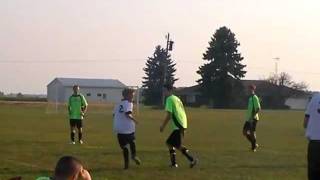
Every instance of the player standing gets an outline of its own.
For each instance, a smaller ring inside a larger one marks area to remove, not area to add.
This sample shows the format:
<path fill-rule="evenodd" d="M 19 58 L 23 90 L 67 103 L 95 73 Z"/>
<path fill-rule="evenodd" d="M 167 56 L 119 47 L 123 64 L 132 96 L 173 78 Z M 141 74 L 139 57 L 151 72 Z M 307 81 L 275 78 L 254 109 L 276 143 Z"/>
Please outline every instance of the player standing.
<path fill-rule="evenodd" d="M 313 96 L 307 107 L 305 114 L 304 127 L 306 131 L 305 133 L 308 140 L 309 140 L 307 153 L 308 171 L 308 179 L 311 180 L 319 180 L 320 178 L 320 153 L 319 155 L 320 149 L 320 94 L 316 92 Z"/>
<path fill-rule="evenodd" d="M 171 162 L 171 167 L 178 167 L 178 164 L 176 162 L 176 154 L 175 149 L 177 149 L 182 152 L 182 153 L 190 162 L 190 168 L 193 168 L 197 163 L 199 161 L 189 154 L 189 150 L 183 145 L 182 141 L 184 137 L 185 130 L 187 129 L 187 117 L 184 108 L 183 104 L 179 98 L 173 94 L 173 86 L 170 84 L 166 84 L 163 88 L 163 92 L 166 97 L 165 110 L 167 113 L 166 117 L 163 123 L 160 128 L 160 133 L 161 131 L 162 133 L 166 126 L 169 121 L 171 122 L 171 126 L 172 132 L 166 142 L 167 145 L 169 150 Z"/>
<path fill-rule="evenodd" d="M 118 141 L 121 148 L 123 152 L 124 162 L 124 169 L 128 169 L 129 167 L 129 149 L 128 149 L 130 146 L 131 158 L 137 165 L 140 165 L 141 163 L 140 159 L 136 156 L 135 132 L 135 126 L 137 123 L 136 119 L 133 116 L 133 103 L 134 91 L 135 90 L 126 88 L 127 89 L 124 89 L 122 93 L 123 97 L 122 101 L 115 107 L 113 115 L 114 115 L 114 124 L 113 126 L 114 130 L 117 134 Z"/>
<path fill-rule="evenodd" d="M 85 113 L 86 113 L 88 104 L 85 98 L 81 93 L 80 95 L 80 89 L 78 85 L 74 85 L 73 88 L 73 93 L 69 98 L 68 104 L 68 108 L 70 124 L 70 129 L 71 131 L 70 136 L 71 140 L 71 144 L 75 144 L 75 139 L 76 127 L 78 131 L 78 139 L 80 144 L 83 144 L 82 136 L 83 134 L 83 128 L 82 130 L 83 124 L 82 120 L 83 121 Z"/>
<path fill-rule="evenodd" d="M 259 119 L 259 115 L 258 113 L 261 109 L 260 102 L 258 97 L 255 93 L 256 87 L 255 85 L 251 85 L 249 86 L 249 90 L 250 96 L 248 102 L 248 107 L 247 112 L 246 121 L 243 128 L 243 134 L 248 140 L 251 144 L 251 150 L 255 153 L 258 147 L 258 146 L 256 138 L 256 126 Z"/>

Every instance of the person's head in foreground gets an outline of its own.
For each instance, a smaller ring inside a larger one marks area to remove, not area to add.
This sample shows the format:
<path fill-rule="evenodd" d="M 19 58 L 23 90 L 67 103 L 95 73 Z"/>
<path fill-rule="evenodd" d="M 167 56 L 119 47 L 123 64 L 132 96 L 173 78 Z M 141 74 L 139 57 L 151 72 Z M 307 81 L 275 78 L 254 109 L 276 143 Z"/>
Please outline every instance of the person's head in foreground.
<path fill-rule="evenodd" d="M 164 84 L 163 89 L 163 93 L 165 96 L 169 96 L 172 95 L 174 89 L 173 85 L 168 83 L 169 84 Z"/>
<path fill-rule="evenodd" d="M 129 100 L 127 101 L 132 102 L 134 97 L 135 90 L 130 88 L 127 88 L 122 91 L 122 95 L 124 100 Z"/>
<path fill-rule="evenodd" d="M 84 168 L 81 162 L 77 159 L 71 156 L 65 156 L 61 158 L 60 158 L 58 162 L 57 163 L 54 174 L 53 180 L 91 180 L 91 177 L 88 171 L 85 169 Z"/>
<path fill-rule="evenodd" d="M 248 86 L 249 93 L 252 95 L 253 94 L 255 94 L 256 86 L 253 84 L 252 84 Z"/>
<path fill-rule="evenodd" d="M 75 85 L 74 84 L 73 89 L 74 94 L 79 94 L 80 89 L 79 85 Z"/>

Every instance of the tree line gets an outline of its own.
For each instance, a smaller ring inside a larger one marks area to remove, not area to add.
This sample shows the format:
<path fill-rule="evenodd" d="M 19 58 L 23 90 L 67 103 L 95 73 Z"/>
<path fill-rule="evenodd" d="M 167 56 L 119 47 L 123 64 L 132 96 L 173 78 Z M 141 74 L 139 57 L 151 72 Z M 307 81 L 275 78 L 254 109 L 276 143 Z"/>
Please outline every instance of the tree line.
<path fill-rule="evenodd" d="M 204 64 L 200 66 L 196 73 L 200 75 L 200 79 L 196 81 L 198 83 L 201 96 L 206 99 L 206 103 L 216 108 L 235 108 L 241 106 L 243 106 L 246 98 L 246 87 L 243 86 L 241 79 L 244 78 L 247 72 L 245 69 L 246 65 L 242 63 L 244 58 L 238 50 L 240 43 L 236 38 L 234 33 L 227 27 L 223 26 L 215 31 L 209 42 L 209 45 L 203 54 L 202 60 L 204 61 Z M 156 47 L 152 56 L 148 58 L 145 67 L 143 68 L 145 75 L 143 78 L 143 89 L 144 103 L 148 105 L 160 105 L 162 102 L 162 86 L 166 83 L 174 84 L 178 80 L 176 77 L 176 64 L 172 59 L 170 53 L 160 46 Z M 293 81 L 290 75 L 286 73 L 282 73 L 279 75 L 272 75 L 264 80 L 277 86 L 286 86 L 298 90 L 307 90 L 307 86 L 306 83 L 302 82 L 297 83 Z"/>

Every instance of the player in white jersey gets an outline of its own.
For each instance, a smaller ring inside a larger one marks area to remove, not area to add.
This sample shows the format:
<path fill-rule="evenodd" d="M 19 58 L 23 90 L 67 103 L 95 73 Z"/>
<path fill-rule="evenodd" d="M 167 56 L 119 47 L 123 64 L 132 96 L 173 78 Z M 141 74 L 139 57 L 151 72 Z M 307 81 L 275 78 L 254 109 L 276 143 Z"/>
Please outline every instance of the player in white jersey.
<path fill-rule="evenodd" d="M 117 135 L 118 141 L 121 148 L 123 152 L 124 162 L 124 169 L 128 169 L 129 167 L 129 148 L 130 146 L 131 158 L 137 165 L 140 165 L 141 163 L 140 159 L 136 156 L 135 134 L 135 126 L 137 122 L 133 116 L 133 104 L 134 90 L 132 89 L 124 89 L 122 93 L 123 97 L 122 101 L 118 104 L 116 106 L 113 113 L 114 117 L 114 122 L 113 127 L 114 131 Z"/>
<path fill-rule="evenodd" d="M 320 125 L 320 93 L 317 93 L 313 95 L 313 96 L 307 107 L 305 114 L 304 127 L 306 130 L 306 136 L 309 141 L 308 146 L 308 152 L 307 156 L 308 162 L 308 179 L 311 180 L 319 180 L 320 178 Z"/>

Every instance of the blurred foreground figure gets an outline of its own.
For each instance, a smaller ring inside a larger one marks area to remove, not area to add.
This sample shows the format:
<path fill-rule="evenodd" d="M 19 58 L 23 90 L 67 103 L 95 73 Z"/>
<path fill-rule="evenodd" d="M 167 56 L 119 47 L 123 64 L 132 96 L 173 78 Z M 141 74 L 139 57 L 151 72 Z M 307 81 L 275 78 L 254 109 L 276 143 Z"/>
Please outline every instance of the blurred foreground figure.
<path fill-rule="evenodd" d="M 54 176 L 52 177 L 40 177 L 35 180 L 91 180 L 91 176 L 87 170 L 85 169 L 84 168 L 81 162 L 77 159 L 71 156 L 65 156 L 61 158 L 60 158 L 57 164 L 55 169 Z"/>

